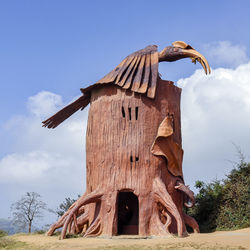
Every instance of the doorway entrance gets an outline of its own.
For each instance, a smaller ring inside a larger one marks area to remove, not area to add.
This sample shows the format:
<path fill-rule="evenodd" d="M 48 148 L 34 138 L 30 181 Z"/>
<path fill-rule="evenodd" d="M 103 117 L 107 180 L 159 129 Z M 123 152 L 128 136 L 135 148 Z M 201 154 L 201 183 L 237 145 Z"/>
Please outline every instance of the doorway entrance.
<path fill-rule="evenodd" d="M 118 234 L 119 234 L 137 235 L 138 233 L 139 209 L 138 202 L 138 198 L 134 193 L 130 192 L 120 192 L 118 195 Z"/>

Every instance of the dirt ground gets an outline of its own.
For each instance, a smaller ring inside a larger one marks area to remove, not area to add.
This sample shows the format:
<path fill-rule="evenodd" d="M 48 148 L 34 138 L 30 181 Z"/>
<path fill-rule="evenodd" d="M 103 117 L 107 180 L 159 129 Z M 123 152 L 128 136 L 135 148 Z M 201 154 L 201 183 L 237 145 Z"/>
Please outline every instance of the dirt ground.
<path fill-rule="evenodd" d="M 64 250 L 73 249 L 135 249 L 205 249 L 250 249 L 250 228 L 233 231 L 223 231 L 205 234 L 191 234 L 187 237 L 183 238 L 178 238 L 173 236 L 165 237 L 155 237 L 145 238 L 137 236 L 118 236 L 110 238 L 71 238 L 60 241 L 58 236 L 49 237 L 44 235 L 16 235 L 11 237 L 15 239 L 26 243 L 33 249 L 60 249 Z"/>

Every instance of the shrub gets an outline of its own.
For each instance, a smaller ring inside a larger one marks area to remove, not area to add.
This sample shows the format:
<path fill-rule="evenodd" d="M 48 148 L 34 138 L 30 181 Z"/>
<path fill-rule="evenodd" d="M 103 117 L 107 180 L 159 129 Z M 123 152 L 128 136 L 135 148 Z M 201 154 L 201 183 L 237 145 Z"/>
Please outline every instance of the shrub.
<path fill-rule="evenodd" d="M 218 215 L 216 223 L 217 223 L 217 229 L 221 230 L 234 229 L 242 228 L 250 226 L 250 213 L 249 215 L 250 207 L 250 163 L 245 163 L 247 162 L 242 161 L 237 167 L 231 171 L 227 178 L 224 182 L 223 191 L 223 195 L 221 200 L 221 204 L 222 204 L 219 208 Z"/>
<path fill-rule="evenodd" d="M 199 189 L 199 193 L 196 196 L 196 204 L 193 208 L 188 210 L 187 213 L 196 219 L 200 227 L 200 232 L 211 232 L 216 230 L 229 230 L 242 228 L 250 226 L 250 217 L 249 213 L 250 209 L 250 163 L 246 163 L 243 157 L 242 157 L 236 166 L 227 176 L 225 180 L 221 181 L 217 180 L 207 184 L 198 180 L 194 186 Z"/>
<path fill-rule="evenodd" d="M 7 236 L 9 234 L 5 231 L 0 229 L 0 237 Z"/>

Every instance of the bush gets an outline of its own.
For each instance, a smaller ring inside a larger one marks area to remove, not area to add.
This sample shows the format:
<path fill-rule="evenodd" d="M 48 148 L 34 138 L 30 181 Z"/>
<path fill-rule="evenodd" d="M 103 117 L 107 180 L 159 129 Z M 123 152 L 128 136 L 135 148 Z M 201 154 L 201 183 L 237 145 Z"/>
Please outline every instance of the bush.
<path fill-rule="evenodd" d="M 5 231 L 0 229 L 0 237 L 7 236 L 9 234 Z"/>
<path fill-rule="evenodd" d="M 221 230 L 245 228 L 250 226 L 250 212 L 249 214 L 250 208 L 250 164 L 243 161 L 236 167 L 238 168 L 233 169 L 224 182 L 223 191 L 223 195 L 221 200 L 222 206 L 220 206 L 216 223 L 217 223 L 217 229 Z"/>
<path fill-rule="evenodd" d="M 197 221 L 200 227 L 200 232 L 211 232 L 217 230 L 230 230 L 248 227 L 250 226 L 250 218 L 249 214 L 250 206 L 250 163 L 246 163 L 243 157 L 242 157 L 237 165 L 230 173 L 225 180 L 221 181 L 216 180 L 208 184 L 200 181 L 196 181 L 195 187 L 199 189 L 199 192 L 196 196 L 196 204 L 194 208 L 188 210 L 188 214 L 194 217 Z"/>
<path fill-rule="evenodd" d="M 41 229 L 42 230 L 37 230 L 32 233 L 34 234 L 45 234 L 47 232 L 45 230 Z"/>
<path fill-rule="evenodd" d="M 221 205 L 221 200 L 223 187 L 220 181 L 216 180 L 208 184 L 203 183 L 205 182 L 198 181 L 196 182 L 195 187 L 199 189 L 199 193 L 196 196 L 196 204 L 193 209 L 188 210 L 188 214 L 195 218 L 198 223 L 200 227 L 200 231 L 203 232 L 210 232 L 215 231 L 217 226 L 216 222 L 219 208 Z"/>

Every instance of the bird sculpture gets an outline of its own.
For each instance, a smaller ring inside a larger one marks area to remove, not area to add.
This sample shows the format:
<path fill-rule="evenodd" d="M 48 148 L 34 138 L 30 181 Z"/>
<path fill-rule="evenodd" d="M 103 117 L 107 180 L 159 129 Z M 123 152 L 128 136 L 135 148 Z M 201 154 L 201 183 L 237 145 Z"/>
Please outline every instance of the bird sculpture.
<path fill-rule="evenodd" d="M 193 63 L 199 62 L 208 75 L 211 71 L 208 63 L 203 55 L 184 42 L 177 41 L 158 53 L 156 45 L 151 45 L 128 56 L 116 67 L 112 71 L 95 83 L 81 90 L 82 96 L 43 122 L 43 127 L 55 128 L 79 109 L 84 109 L 90 102 L 91 104 L 88 116 L 88 126 L 86 134 L 86 191 L 68 210 L 58 221 L 51 226 L 47 234 L 52 235 L 55 230 L 62 227 L 61 238 L 65 238 L 67 233 L 82 233 L 86 229 L 83 237 L 102 235 L 114 235 L 127 233 L 147 236 L 152 235 L 163 235 L 174 233 L 184 237 L 187 233 L 185 224 L 189 225 L 195 232 L 199 232 L 199 227 L 196 220 L 184 213 L 183 206 L 192 207 L 195 202 L 194 193 L 185 185 L 182 170 L 183 152 L 181 138 L 180 107 L 180 98 L 181 90 L 171 82 L 161 80 L 158 71 L 158 63 L 165 61 L 171 62 L 184 58 L 191 58 Z"/>
<path fill-rule="evenodd" d="M 151 45 L 141 50 L 135 52 L 126 57 L 122 62 L 109 73 L 94 84 L 86 88 L 81 88 L 82 96 L 75 101 L 64 108 L 51 117 L 42 122 L 44 127 L 55 128 L 74 113 L 80 109 L 82 110 L 90 103 L 91 91 L 103 84 L 115 84 L 124 89 L 128 89 L 137 93 L 146 94 L 148 98 L 154 99 L 157 85 L 158 71 L 158 63 L 165 61 L 170 62 L 186 58 L 191 58 L 193 63 L 199 62 L 202 66 L 206 74 L 210 74 L 211 70 L 207 61 L 203 55 L 198 52 L 185 42 L 181 41 L 172 42 L 172 46 L 165 47 L 162 51 L 158 52 L 156 45 Z"/>

